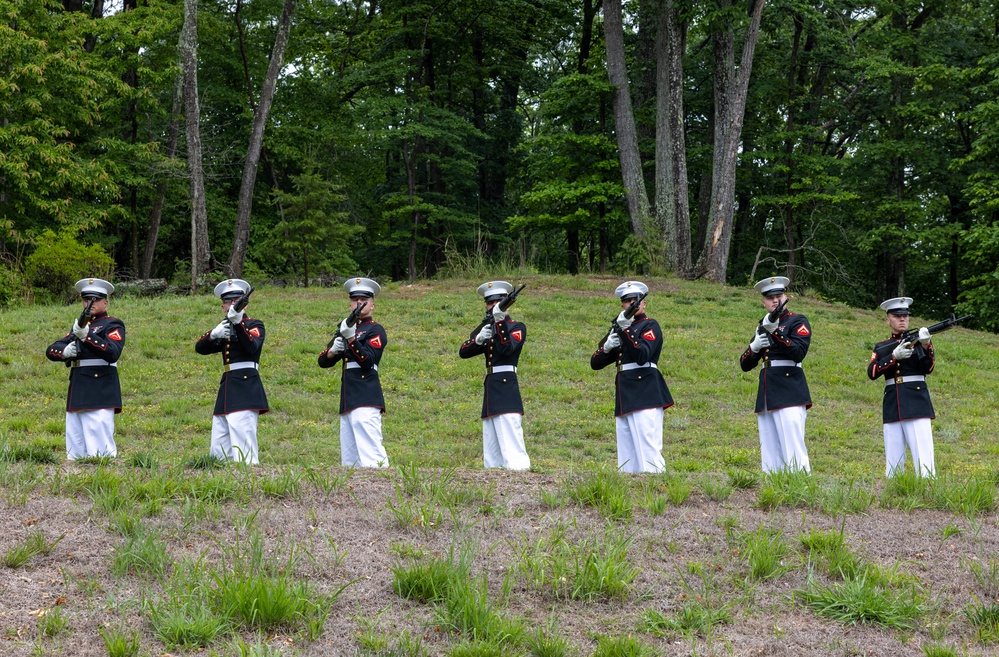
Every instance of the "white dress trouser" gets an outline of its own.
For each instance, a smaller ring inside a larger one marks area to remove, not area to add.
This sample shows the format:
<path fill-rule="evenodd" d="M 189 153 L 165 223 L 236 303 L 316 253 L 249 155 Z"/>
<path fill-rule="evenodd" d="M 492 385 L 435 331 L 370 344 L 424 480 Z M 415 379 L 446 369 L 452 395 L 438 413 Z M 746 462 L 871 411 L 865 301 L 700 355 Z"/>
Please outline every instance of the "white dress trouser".
<path fill-rule="evenodd" d="M 341 462 L 342 466 L 371 468 L 376 467 L 389 467 L 389 460 L 382 443 L 382 432 L 381 409 L 370 407 L 361 407 L 340 416 Z"/>
<path fill-rule="evenodd" d="M 764 411 L 757 414 L 761 448 L 762 468 L 767 473 L 788 469 L 810 471 L 809 459 L 804 440 L 804 435 L 807 410 L 805 406 L 794 406 L 774 411 Z"/>
<path fill-rule="evenodd" d="M 662 454 L 663 408 L 656 408 L 637 411 L 616 417 L 616 427 L 618 466 L 619 471 L 635 473 L 642 472 L 662 472 L 666 466 Z"/>
<path fill-rule="evenodd" d="M 931 420 L 926 418 L 888 423 L 883 424 L 886 461 L 886 476 L 892 476 L 903 471 L 905 467 L 907 445 L 911 453 L 917 476 L 935 476 L 935 464 Z"/>
<path fill-rule="evenodd" d="M 83 457 L 106 456 L 117 456 L 117 451 L 114 436 L 114 409 L 100 409 L 90 411 L 66 412 L 66 443 L 67 459 L 72 460 Z"/>
<path fill-rule="evenodd" d="M 522 415 L 518 413 L 507 413 L 483 419 L 482 431 L 483 439 L 483 455 L 485 468 L 500 468 L 512 470 L 526 470 L 530 468 L 530 459 L 526 451 L 522 427 Z"/>
<path fill-rule="evenodd" d="M 244 410 L 213 417 L 211 451 L 213 456 L 231 461 L 239 461 L 249 464 L 255 465 L 259 463 L 258 454 L 257 427 L 259 411 L 251 410 Z"/>

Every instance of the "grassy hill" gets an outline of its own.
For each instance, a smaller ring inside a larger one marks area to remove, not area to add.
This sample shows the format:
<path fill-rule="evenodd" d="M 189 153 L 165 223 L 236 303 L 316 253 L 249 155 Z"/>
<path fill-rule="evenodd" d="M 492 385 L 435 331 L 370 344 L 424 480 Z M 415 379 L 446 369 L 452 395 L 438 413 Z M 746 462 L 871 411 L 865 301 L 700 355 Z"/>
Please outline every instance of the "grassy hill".
<path fill-rule="evenodd" d="M 667 336 L 661 369 L 678 403 L 666 412 L 665 455 L 669 470 L 662 475 L 625 475 L 614 471 L 613 373 L 590 371 L 588 357 L 618 311 L 612 278 L 510 278 L 529 285 L 512 312 L 529 326 L 520 372 L 532 472 L 481 471 L 481 360 L 460 361 L 456 351 L 483 314 L 474 279 L 386 285 L 374 312 L 390 336 L 380 371 L 389 408 L 383 426 L 392 469 L 355 471 L 338 467 L 338 372 L 319 369 L 314 360 L 347 308 L 342 290 L 260 288 L 249 313 L 266 321 L 268 334 L 260 369 L 273 409 L 260 422 L 261 467 L 223 466 L 205 460 L 220 366 L 216 357 L 198 357 L 192 344 L 222 316 L 215 298 L 115 299 L 111 311 L 125 320 L 129 335 L 120 367 L 125 407 L 116 424 L 120 458 L 65 462 L 63 428 L 67 370 L 43 358 L 46 345 L 66 332 L 79 308 L 41 305 L 0 316 L 0 654 L 133 657 L 153 655 L 434 657 L 651 657 L 655 655 L 837 655 L 950 657 L 992 655 L 999 640 L 999 516 L 996 511 L 997 337 L 957 328 L 936 338 L 938 365 L 930 384 L 936 409 L 937 479 L 884 478 L 880 415 L 881 386 L 864 375 L 871 346 L 886 333 L 882 312 L 860 312 L 806 297 L 792 299 L 791 308 L 808 315 L 815 335 L 805 366 L 814 402 L 806 433 L 814 473 L 761 476 L 753 404 L 758 373 L 742 373 L 737 363 L 762 313 L 758 293 L 695 282 L 653 279 L 647 307 Z"/>
<path fill-rule="evenodd" d="M 390 340 L 380 368 L 388 411 L 384 419 L 385 444 L 392 462 L 442 467 L 481 467 L 480 410 L 483 360 L 459 360 L 456 349 L 482 317 L 483 305 L 474 290 L 479 280 L 447 280 L 389 284 L 377 301 L 375 316 L 386 328 Z M 661 369 L 677 403 L 665 415 L 665 458 L 672 469 L 688 471 L 722 471 L 731 466 L 758 467 L 758 438 L 753 410 L 758 373 L 742 373 L 737 361 L 762 313 L 759 295 L 753 291 L 671 279 L 650 281 L 649 314 L 661 323 L 666 338 Z M 615 464 L 612 371 L 591 372 L 588 359 L 619 308 L 612 294 L 618 278 L 518 277 L 529 286 L 512 312 L 529 327 L 519 375 L 526 409 L 524 424 L 529 453 L 539 472 Z M 115 298 L 110 311 L 124 320 L 129 334 L 120 367 L 125 409 L 115 425 L 121 454 L 150 453 L 165 462 L 182 462 L 208 450 L 212 406 L 221 370 L 218 358 L 196 355 L 192 344 L 222 316 L 215 298 L 203 297 Z M 347 306 L 342 290 L 262 288 L 255 292 L 249 313 L 265 321 L 268 333 L 260 368 L 272 411 L 260 420 L 261 463 L 338 463 L 338 371 L 319 369 L 315 360 Z M 808 315 L 815 334 L 804 365 L 815 404 L 809 414 L 806 437 L 814 472 L 857 476 L 876 476 L 884 465 L 879 411 L 882 386 L 866 379 L 865 370 L 873 343 L 887 335 L 882 311 L 862 311 L 799 296 L 788 307 Z M 980 475 L 994 470 L 999 444 L 993 439 L 999 422 L 999 336 L 956 329 L 935 338 L 938 365 L 929 382 L 938 417 L 934 424 L 939 472 Z M 39 306 L 0 314 L 0 396 L 5 400 L 0 418 L 0 438 L 62 450 L 66 369 L 42 356 L 47 345 L 69 329 L 77 307 Z M 916 316 L 913 327 L 941 319 Z"/>

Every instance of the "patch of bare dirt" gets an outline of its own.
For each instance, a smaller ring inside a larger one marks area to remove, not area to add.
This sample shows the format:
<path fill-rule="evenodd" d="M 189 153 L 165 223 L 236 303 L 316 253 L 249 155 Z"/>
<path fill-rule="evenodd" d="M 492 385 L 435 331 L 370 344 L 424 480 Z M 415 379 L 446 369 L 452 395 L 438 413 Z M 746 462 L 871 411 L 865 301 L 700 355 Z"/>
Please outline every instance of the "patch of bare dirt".
<path fill-rule="evenodd" d="M 991 654 L 992 647 L 978 644 L 962 610 L 981 593 L 965 561 L 999 554 L 999 532 L 995 513 L 973 521 L 948 513 L 918 509 L 909 514 L 872 507 L 866 514 L 832 518 L 810 509 L 758 510 L 753 491 L 736 492 L 725 502 L 711 502 L 696 492 L 687 502 L 656 517 L 637 507 L 632 520 L 611 525 L 634 539 L 628 555 L 640 571 L 626 599 L 595 602 L 557 601 L 515 584 L 511 597 L 503 602 L 499 592 L 519 544 L 536 541 L 560 521 L 571 524 L 570 535 L 578 540 L 603 535 L 608 522 L 592 509 L 571 505 L 554 510 L 542 506 L 542 490 L 557 490 L 561 477 L 529 473 L 458 471 L 452 485 L 493 489 L 491 513 L 464 506 L 457 524 L 447 515 L 438 527 L 400 526 L 386 502 L 395 498 L 399 475 L 394 472 L 356 472 L 347 486 L 327 497 L 315 493 L 303 479 L 304 496 L 293 500 L 258 498 L 251 504 L 219 504 L 218 513 L 193 523 L 184 517 L 182 505 L 167 506 L 160 515 L 143 521 L 162 530 L 172 560 L 200 558 L 217 565 L 240 534 L 236 528 L 255 512 L 254 526 L 264 534 L 267 549 L 280 556 L 293 544 L 309 550 L 310 558 L 299 559 L 296 574 L 327 594 L 354 580 L 335 604 L 320 638 L 311 643 L 276 634 L 267 642 L 292 654 L 324 656 L 362 654 L 356 637 L 367 624 L 392 638 L 406 631 L 421 638 L 429 655 L 446 655 L 455 640 L 441 632 L 432 606 L 404 600 L 393 593 L 391 568 L 403 562 L 398 547 L 408 545 L 430 555 L 445 555 L 454 543 L 475 545 L 475 573 L 486 573 L 500 609 L 510 618 L 523 618 L 528 629 L 542 626 L 554 611 L 558 629 L 585 656 L 593 653 L 596 635 L 631 634 L 663 655 L 922 655 L 921 645 L 939 642 L 957 649 L 959 654 Z M 160 655 L 169 652 L 154 636 L 140 602 L 144 596 L 157 596 L 161 584 L 136 576 L 117 578 L 110 573 L 114 549 L 125 541 L 86 497 L 66 498 L 33 493 L 23 506 L 0 502 L 0 556 L 40 529 L 49 540 L 65 535 L 53 551 L 16 570 L 0 565 L 0 654 L 14 656 L 42 654 L 107 655 L 98 628 L 124 626 L 141 630 L 142 654 Z M 795 601 L 793 592 L 805 585 L 807 573 L 797 536 L 814 528 L 838 530 L 843 525 L 849 545 L 867 560 L 917 576 L 939 608 L 926 625 L 905 634 L 872 626 L 845 626 L 821 618 Z M 682 586 L 681 577 L 696 585 L 690 564 L 701 564 L 732 602 L 732 623 L 718 627 L 710 641 L 657 637 L 638 630 L 638 620 L 646 608 L 672 615 L 697 591 Z M 748 580 L 746 559 L 726 536 L 722 518 L 737 518 L 740 532 L 765 527 L 780 529 L 794 548 L 796 568 L 778 578 L 760 583 Z M 69 632 L 53 638 L 39 637 L 38 618 L 58 605 L 69 622 Z M 942 640 L 932 638 L 929 623 L 943 623 Z M 223 655 L 231 652 L 224 641 L 211 647 Z"/>

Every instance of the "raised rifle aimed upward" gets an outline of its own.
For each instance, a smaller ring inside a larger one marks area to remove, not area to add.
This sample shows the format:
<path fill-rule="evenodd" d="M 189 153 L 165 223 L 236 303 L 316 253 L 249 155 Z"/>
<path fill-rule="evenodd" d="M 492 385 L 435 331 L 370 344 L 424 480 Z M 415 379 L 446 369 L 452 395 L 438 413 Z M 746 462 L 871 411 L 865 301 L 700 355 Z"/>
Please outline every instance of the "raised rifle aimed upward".
<path fill-rule="evenodd" d="M 648 295 L 648 292 L 647 292 L 636 297 L 624 312 L 625 319 L 631 319 L 640 311 L 641 304 Z M 618 320 L 616 317 L 612 322 L 612 323 L 610 332 L 602 338 L 598 346 L 598 349 L 602 349 L 610 333 L 619 332 L 621 329 L 618 324 Z"/>
<path fill-rule="evenodd" d="M 767 314 L 766 319 L 770 322 L 775 322 L 781 317 L 786 307 L 788 299 L 786 298 L 778 304 L 774 309 Z M 764 321 L 761 319 L 758 326 L 757 332 L 762 335 L 767 333 L 766 332 L 762 325 Z"/>
<path fill-rule="evenodd" d="M 353 326 L 359 321 L 361 314 L 366 306 L 368 305 L 368 301 L 366 300 L 357 305 L 351 313 L 347 316 L 345 320 L 348 327 Z M 327 345 L 327 349 L 330 348 L 338 337 L 342 337 L 341 332 L 338 325 L 337 331 Z"/>
<path fill-rule="evenodd" d="M 875 352 L 879 358 L 885 356 L 893 351 L 901 343 L 906 345 L 907 347 L 912 348 L 918 340 L 919 329 L 908 331 L 899 338 L 886 343 L 875 349 Z M 952 313 L 950 318 L 926 327 L 931 335 L 945 331 L 971 318 L 971 314 L 959 317 Z"/>
<path fill-rule="evenodd" d="M 508 310 L 516 301 L 519 294 L 526 286 L 526 284 L 522 284 L 521 286 L 516 288 L 510 293 L 505 296 L 498 302 L 497 306 L 504 311 Z M 492 322 L 492 310 L 486 311 L 486 313 L 478 328 L 475 332 L 476 333 L 488 324 Z"/>
<path fill-rule="evenodd" d="M 250 296 L 255 289 L 251 286 L 248 290 L 235 301 L 232 307 L 235 311 L 240 312 L 244 310 L 248 304 L 250 299 Z"/>

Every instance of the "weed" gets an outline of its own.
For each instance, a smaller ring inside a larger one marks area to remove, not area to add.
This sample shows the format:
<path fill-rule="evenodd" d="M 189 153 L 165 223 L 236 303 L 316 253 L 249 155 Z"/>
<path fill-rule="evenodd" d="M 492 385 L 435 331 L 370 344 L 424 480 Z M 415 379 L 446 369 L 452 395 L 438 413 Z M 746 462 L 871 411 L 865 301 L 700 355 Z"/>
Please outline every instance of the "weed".
<path fill-rule="evenodd" d="M 159 464 L 156 456 L 148 452 L 139 452 L 132 454 L 125 459 L 125 466 L 139 469 L 152 470 L 157 468 Z"/>
<path fill-rule="evenodd" d="M 48 610 L 38 618 L 37 626 L 42 635 L 49 637 L 55 637 L 68 631 L 69 627 L 68 621 L 62 612 L 62 608 L 57 606 Z"/>
<path fill-rule="evenodd" d="M 987 559 L 980 553 L 977 559 L 971 558 L 966 559 L 965 563 L 985 597 L 992 599 L 999 599 L 999 558 L 993 555 L 989 555 Z"/>
<path fill-rule="evenodd" d="M 194 457 L 187 462 L 187 467 L 197 470 L 215 470 L 225 468 L 227 464 L 226 459 L 212 454 L 201 454 Z"/>
<path fill-rule="evenodd" d="M 771 510 L 784 506 L 797 507 L 801 506 L 808 507 L 815 505 L 819 492 L 817 481 L 803 470 L 796 470 L 786 469 L 767 474 L 757 499 L 757 507 L 766 510 Z"/>
<path fill-rule="evenodd" d="M 964 530 L 957 526 L 952 523 L 948 523 L 941 531 L 941 541 L 945 541 L 953 536 L 962 534 Z"/>
<path fill-rule="evenodd" d="M 116 548 L 112 560 L 112 572 L 119 577 L 126 575 L 148 575 L 158 579 L 164 578 L 170 561 L 167 552 L 166 544 L 160 539 L 159 533 L 142 530 L 135 533 L 128 538 L 125 543 Z"/>
<path fill-rule="evenodd" d="M 354 471 L 352 468 L 333 472 L 315 468 L 305 467 L 304 477 L 313 485 L 317 492 L 321 493 L 327 498 L 334 493 L 342 489 L 353 475 Z"/>
<path fill-rule="evenodd" d="M 447 598 L 458 583 L 469 579 L 471 572 L 471 565 L 474 554 L 469 547 L 456 552 L 456 548 L 453 543 L 446 558 L 430 560 L 426 563 L 393 568 L 393 592 L 406 599 L 414 599 L 421 602 L 439 602 Z"/>
<path fill-rule="evenodd" d="M 701 482 L 701 487 L 705 495 L 713 501 L 720 502 L 726 500 L 731 494 L 733 490 L 733 486 L 729 482 L 720 480 L 710 476 L 705 476 Z"/>
<path fill-rule="evenodd" d="M 866 575 L 824 587 L 810 577 L 805 589 L 795 592 L 798 599 L 822 616 L 847 624 L 861 623 L 878 625 L 887 628 L 901 630 L 913 628 L 927 612 L 925 597 L 921 589 L 916 584 L 900 587 L 886 587 L 869 580 Z"/>
<path fill-rule="evenodd" d="M 764 580 L 779 577 L 792 568 L 784 561 L 791 550 L 782 533 L 777 530 L 760 527 L 757 531 L 743 535 L 744 553 L 749 565 L 750 575 L 753 579 Z"/>
<path fill-rule="evenodd" d="M 760 478 L 758 473 L 754 471 L 743 469 L 737 469 L 733 468 L 728 470 L 729 483 L 732 488 L 740 490 L 753 489 L 759 485 Z"/>
<path fill-rule="evenodd" d="M 674 506 L 680 506 L 688 499 L 692 491 L 692 487 L 685 475 L 677 474 L 666 475 L 665 484 L 667 496 Z"/>
<path fill-rule="evenodd" d="M 88 456 L 77 458 L 74 462 L 75 464 L 80 466 L 87 465 L 95 465 L 101 467 L 106 467 L 113 464 L 115 457 L 108 455 L 96 455 L 94 456 Z"/>
<path fill-rule="evenodd" d="M 546 620 L 544 624 L 540 625 L 532 632 L 528 633 L 525 639 L 525 643 L 532 657 L 567 657 L 572 654 L 571 645 L 566 637 L 562 636 L 558 631 L 557 620 L 553 612 Z"/>
<path fill-rule="evenodd" d="M 999 604 L 994 603 L 988 604 L 984 604 L 977 601 L 965 608 L 965 613 L 969 623 L 975 628 L 979 641 L 984 642 L 994 642 L 999 640 Z"/>
<path fill-rule="evenodd" d="M 925 657 L 960 657 L 954 648 L 938 644 L 925 644 L 920 647 Z"/>
<path fill-rule="evenodd" d="M 731 613 L 725 608 L 712 608 L 704 605 L 700 602 L 696 601 L 682 605 L 674 617 L 669 617 L 656 610 L 646 610 L 641 617 L 640 627 L 645 630 L 657 635 L 666 636 L 683 635 L 689 637 L 695 636 L 708 637 L 715 626 L 731 622 Z"/>
<path fill-rule="evenodd" d="M 295 499 L 299 498 L 299 482 L 305 474 L 296 468 L 289 467 L 283 469 L 278 476 L 263 479 L 261 486 L 262 492 L 269 497 Z"/>
<path fill-rule="evenodd" d="M 499 646 L 517 642 L 523 634 L 523 628 L 517 623 L 501 616 L 489 598 L 487 583 L 484 578 L 474 579 L 466 579 L 452 583 L 445 598 L 438 607 L 437 614 L 442 626 L 471 640 L 487 642 Z"/>
<path fill-rule="evenodd" d="M 617 470 L 602 469 L 590 473 L 581 479 L 568 484 L 567 497 L 576 503 L 596 509 L 603 517 L 615 520 L 626 520 L 631 517 L 633 510 L 632 496 L 627 478 Z"/>
<path fill-rule="evenodd" d="M 59 460 L 52 448 L 36 445 L 12 445 L 6 442 L 0 449 L 0 461 L 7 462 L 24 462 L 33 463 L 41 465 L 56 464 Z"/>
<path fill-rule="evenodd" d="M 623 636 L 614 638 L 602 636 L 597 636 L 597 647 L 593 654 L 593 657 L 647 657 L 653 654 L 650 648 L 636 639 L 630 636 Z"/>
<path fill-rule="evenodd" d="M 109 657 L 134 657 L 138 655 L 140 644 L 139 635 L 137 631 L 127 631 L 122 628 L 99 628 L 99 633 L 103 640 L 107 649 Z"/>
<path fill-rule="evenodd" d="M 48 555 L 54 548 L 65 536 L 65 533 L 51 543 L 46 540 L 44 534 L 40 530 L 35 532 L 30 533 L 27 538 L 9 550 L 4 557 L 3 562 L 7 567 L 14 569 L 22 566 L 35 556 L 40 555 Z"/>
<path fill-rule="evenodd" d="M 279 657 L 284 654 L 282 650 L 273 647 L 266 643 L 263 637 L 258 635 L 254 643 L 247 643 L 240 637 L 236 637 L 233 642 L 234 653 L 236 657 Z"/>

